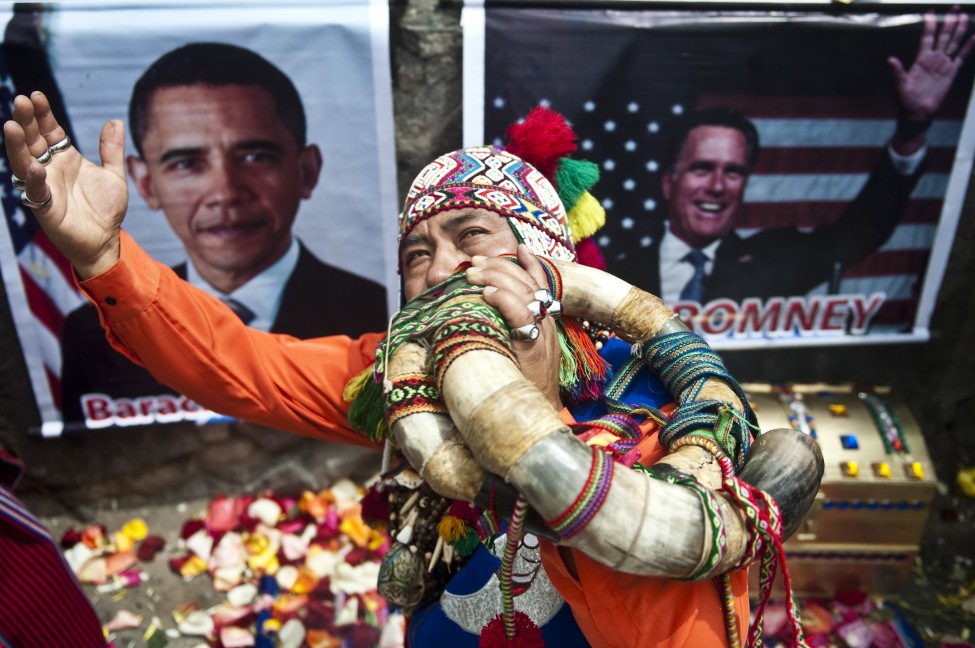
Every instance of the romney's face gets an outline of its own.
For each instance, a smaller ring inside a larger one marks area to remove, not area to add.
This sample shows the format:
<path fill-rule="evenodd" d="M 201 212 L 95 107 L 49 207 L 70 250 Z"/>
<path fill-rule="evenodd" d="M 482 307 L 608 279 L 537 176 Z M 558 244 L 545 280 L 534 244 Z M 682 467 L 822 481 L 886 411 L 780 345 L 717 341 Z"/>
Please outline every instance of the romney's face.
<path fill-rule="evenodd" d="M 668 202 L 668 218 L 671 232 L 693 247 L 703 247 L 726 234 L 733 228 L 735 217 L 741 207 L 748 175 L 746 138 L 739 130 L 721 126 L 699 126 L 691 130 L 674 167 L 663 179 L 663 193 Z"/>
<path fill-rule="evenodd" d="M 314 145 L 299 150 L 292 134 L 276 115 L 271 95 L 261 87 L 236 85 L 215 86 L 194 85 L 161 88 L 151 94 L 146 113 L 146 131 L 142 142 L 143 158 L 129 158 L 129 169 L 143 198 L 152 209 L 161 209 L 198 270 L 207 278 L 214 273 L 245 282 L 278 260 L 291 244 L 291 229 L 301 201 L 311 196 L 321 169 L 321 154 Z"/>

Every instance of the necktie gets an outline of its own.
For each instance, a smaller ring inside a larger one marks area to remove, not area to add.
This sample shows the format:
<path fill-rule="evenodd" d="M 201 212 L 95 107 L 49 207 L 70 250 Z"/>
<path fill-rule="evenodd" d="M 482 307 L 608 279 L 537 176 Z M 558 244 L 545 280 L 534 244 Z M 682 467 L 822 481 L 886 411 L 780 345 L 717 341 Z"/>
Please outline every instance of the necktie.
<path fill-rule="evenodd" d="M 245 324 L 250 324 L 255 317 L 255 313 L 243 304 L 236 300 L 231 298 L 224 298 L 223 300 L 227 305 L 241 320 Z"/>
<path fill-rule="evenodd" d="M 701 251 L 697 249 L 692 249 L 689 253 L 682 258 L 682 261 L 690 263 L 694 269 L 694 273 L 682 290 L 680 296 L 681 301 L 690 301 L 701 303 L 703 299 L 703 281 L 706 275 L 705 271 L 705 267 L 708 257 Z"/>

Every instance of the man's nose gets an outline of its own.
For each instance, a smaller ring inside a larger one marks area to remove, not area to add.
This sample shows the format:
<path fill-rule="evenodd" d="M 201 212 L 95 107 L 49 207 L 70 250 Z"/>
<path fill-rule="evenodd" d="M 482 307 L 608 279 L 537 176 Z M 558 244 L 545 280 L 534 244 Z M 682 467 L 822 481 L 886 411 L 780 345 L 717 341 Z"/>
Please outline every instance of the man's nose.
<path fill-rule="evenodd" d="M 207 201 L 208 206 L 223 206 L 236 204 L 247 189 L 247 185 L 243 178 L 244 173 L 231 162 L 227 161 L 221 161 L 211 165 L 210 173 L 208 174 Z"/>
<path fill-rule="evenodd" d="M 426 287 L 430 288 L 439 284 L 446 280 L 462 263 L 470 261 L 470 257 L 457 249 L 445 250 L 439 248 L 435 252 L 426 273 Z"/>
<path fill-rule="evenodd" d="M 721 193 L 725 191 L 727 187 L 727 179 L 722 171 L 718 170 L 709 175 L 707 189 L 713 193 Z"/>

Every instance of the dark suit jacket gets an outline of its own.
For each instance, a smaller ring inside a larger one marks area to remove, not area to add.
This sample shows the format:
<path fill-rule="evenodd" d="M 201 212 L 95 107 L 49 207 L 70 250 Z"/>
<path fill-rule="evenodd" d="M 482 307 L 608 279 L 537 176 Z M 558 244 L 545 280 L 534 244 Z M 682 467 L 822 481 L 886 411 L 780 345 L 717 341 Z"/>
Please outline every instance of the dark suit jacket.
<path fill-rule="evenodd" d="M 270 332 L 287 334 L 302 339 L 339 334 L 354 336 L 386 329 L 387 319 L 386 293 L 384 288 L 372 281 L 322 262 L 301 244 L 298 262 L 283 291 L 281 305 Z M 176 393 L 173 390 L 155 381 L 146 369 L 133 363 L 109 345 L 94 306 L 90 302 L 70 313 L 64 323 L 62 339 L 62 415 L 65 422 L 84 421 L 80 400 L 82 394 L 101 393 L 114 398 L 135 398 L 141 396 Z M 186 264 L 181 264 L 173 269 L 182 278 L 186 279 Z"/>
<path fill-rule="evenodd" d="M 858 195 L 848 206 L 839 220 L 805 233 L 793 228 L 769 228 L 747 238 L 742 238 L 733 232 L 725 237 L 718 248 L 711 273 L 704 281 L 704 303 L 721 297 L 739 301 L 751 296 L 766 299 L 771 297 L 802 295 L 823 282 L 831 279 L 836 271 L 851 267 L 876 250 L 890 237 L 902 216 L 911 193 L 923 169 L 910 176 L 902 176 L 894 168 L 885 150 L 874 169 Z M 657 236 L 648 250 L 648 272 L 640 286 L 659 295 L 661 290 L 659 254 L 661 236 Z"/>

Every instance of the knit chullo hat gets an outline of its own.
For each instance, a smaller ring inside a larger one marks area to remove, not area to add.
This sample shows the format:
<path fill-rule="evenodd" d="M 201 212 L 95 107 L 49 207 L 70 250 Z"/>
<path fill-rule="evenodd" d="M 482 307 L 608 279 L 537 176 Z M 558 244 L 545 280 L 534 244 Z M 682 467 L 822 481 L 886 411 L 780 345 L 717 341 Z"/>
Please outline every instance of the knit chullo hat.
<path fill-rule="evenodd" d="M 568 157 L 576 148 L 576 136 L 562 115 L 541 106 L 530 112 L 523 121 L 508 128 L 505 147 L 482 146 L 458 150 L 441 156 L 424 168 L 413 183 L 400 214 L 400 240 L 422 221 L 444 211 L 461 208 L 484 208 L 506 218 L 518 238 L 537 256 L 574 261 L 605 270 L 605 264 L 591 236 L 605 223 L 605 210 L 588 191 L 599 179 L 598 165 Z M 571 318 L 562 318 L 557 324 L 562 352 L 560 367 L 560 387 L 567 400 L 572 403 L 598 398 L 608 375 L 608 368 L 580 323 Z M 355 428 L 379 440 L 388 432 L 383 416 L 383 397 L 376 379 L 375 367 L 369 367 L 346 385 L 342 398 L 350 403 L 349 420 Z"/>
<path fill-rule="evenodd" d="M 400 240 L 422 221 L 444 211 L 462 208 L 483 208 L 506 218 L 517 237 L 534 254 L 554 259 L 574 261 L 605 268 L 597 249 L 590 240 L 583 244 L 584 250 L 576 250 L 581 240 L 588 239 L 605 221 L 605 212 L 588 191 L 599 178 L 598 167 L 592 163 L 567 157 L 576 149 L 576 136 L 562 115 L 542 106 L 531 111 L 523 122 L 512 125 L 506 133 L 507 143 L 504 147 L 482 146 L 463 149 L 442 155 L 424 168 L 411 185 L 400 216 Z"/>

